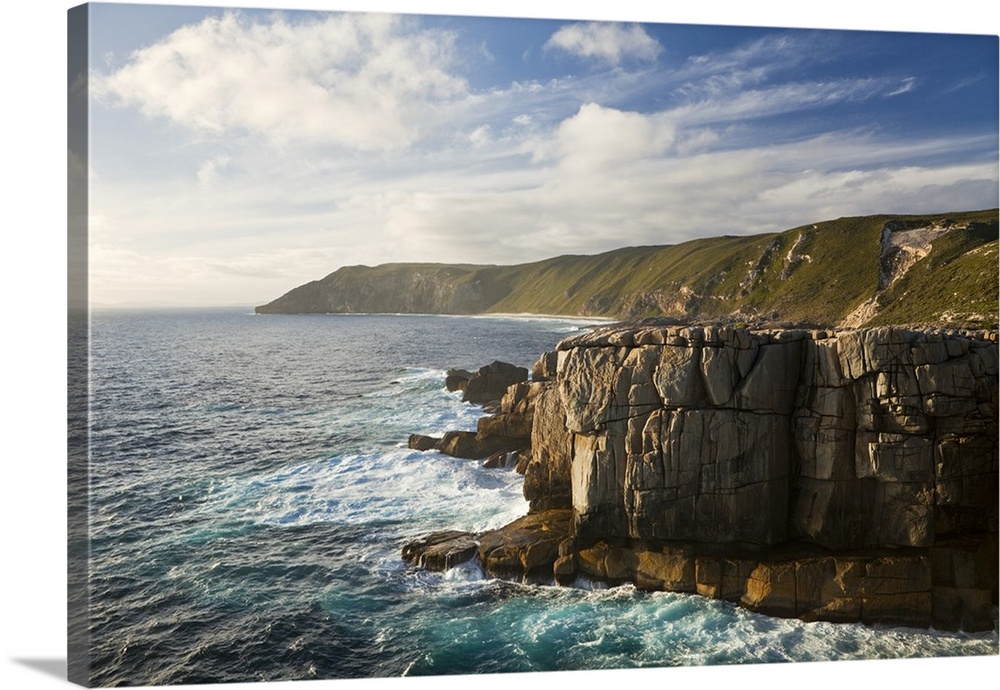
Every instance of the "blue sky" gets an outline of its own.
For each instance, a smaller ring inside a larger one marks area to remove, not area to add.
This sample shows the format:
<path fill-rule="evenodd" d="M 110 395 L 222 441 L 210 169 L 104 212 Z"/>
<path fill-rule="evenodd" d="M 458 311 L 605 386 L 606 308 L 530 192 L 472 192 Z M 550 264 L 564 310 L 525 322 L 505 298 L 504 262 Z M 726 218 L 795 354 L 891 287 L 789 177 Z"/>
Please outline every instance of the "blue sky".
<path fill-rule="evenodd" d="M 777 231 L 817 220 L 870 213 L 931 213 L 998 206 L 997 36 L 611 22 L 96 4 L 91 15 L 91 153 L 89 162 L 92 302 L 103 304 L 260 304 L 343 265 L 409 261 L 519 263 L 566 253 L 594 253 L 628 245 L 669 244 L 706 236 Z"/>

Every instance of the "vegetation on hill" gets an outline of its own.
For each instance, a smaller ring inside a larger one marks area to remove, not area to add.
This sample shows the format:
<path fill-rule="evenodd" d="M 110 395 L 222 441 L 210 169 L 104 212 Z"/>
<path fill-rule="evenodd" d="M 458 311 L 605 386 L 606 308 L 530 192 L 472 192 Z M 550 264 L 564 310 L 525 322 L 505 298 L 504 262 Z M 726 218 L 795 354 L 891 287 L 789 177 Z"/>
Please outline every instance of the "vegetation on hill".
<path fill-rule="evenodd" d="M 692 321 L 788 322 L 829 326 L 907 324 L 997 328 L 998 311 L 998 211 L 994 210 L 918 216 L 881 215 L 838 219 L 806 225 L 778 233 L 707 238 L 668 246 L 629 247 L 589 256 L 568 255 L 515 266 L 424 264 L 393 264 L 344 267 L 322 279 L 305 284 L 256 310 L 260 313 L 372 312 L 405 313 L 524 313 L 603 316 L 616 318 L 667 317 Z"/>

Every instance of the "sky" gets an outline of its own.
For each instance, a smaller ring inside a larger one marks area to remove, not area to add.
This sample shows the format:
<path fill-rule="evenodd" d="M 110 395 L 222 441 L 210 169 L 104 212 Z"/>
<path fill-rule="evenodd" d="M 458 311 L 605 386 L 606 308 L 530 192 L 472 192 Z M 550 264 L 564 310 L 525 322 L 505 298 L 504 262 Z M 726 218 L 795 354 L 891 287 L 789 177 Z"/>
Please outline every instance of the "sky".
<path fill-rule="evenodd" d="M 70 170 L 89 183 L 90 299 L 96 305 L 189 305 L 262 304 L 346 265 L 408 261 L 513 264 L 564 254 L 592 254 L 624 246 L 673 244 L 701 237 L 769 232 L 836 217 L 878 213 L 927 213 L 990 208 L 998 206 L 998 49 L 997 36 L 468 16 L 93 4 L 90 31 L 90 156 L 87 164 L 70 157 Z"/>

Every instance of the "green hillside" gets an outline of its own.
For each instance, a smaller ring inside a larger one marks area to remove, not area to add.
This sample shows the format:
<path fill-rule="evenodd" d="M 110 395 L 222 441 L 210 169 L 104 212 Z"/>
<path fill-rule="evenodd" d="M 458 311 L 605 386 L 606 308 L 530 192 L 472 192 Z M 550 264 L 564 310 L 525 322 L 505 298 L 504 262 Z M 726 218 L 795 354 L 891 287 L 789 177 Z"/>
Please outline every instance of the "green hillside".
<path fill-rule="evenodd" d="M 998 213 L 994 210 L 918 216 L 883 215 L 830 220 L 771 234 L 706 238 L 668 246 L 630 247 L 590 256 L 567 255 L 516 266 L 488 266 L 433 264 L 393 264 L 346 267 L 257 308 L 258 313 L 355 312 L 424 313 L 535 313 L 630 318 L 663 316 L 692 321 L 789 322 L 820 325 L 914 324 L 996 328 L 998 308 Z"/>

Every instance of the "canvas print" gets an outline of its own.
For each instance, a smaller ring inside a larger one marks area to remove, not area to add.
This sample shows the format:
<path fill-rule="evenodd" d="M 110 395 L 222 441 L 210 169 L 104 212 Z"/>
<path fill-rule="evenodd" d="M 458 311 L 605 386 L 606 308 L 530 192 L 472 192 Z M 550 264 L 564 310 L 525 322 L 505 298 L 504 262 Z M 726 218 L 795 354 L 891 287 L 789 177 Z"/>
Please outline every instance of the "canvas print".
<path fill-rule="evenodd" d="M 107 687 L 997 655 L 998 651 L 998 36 L 377 13 L 92 3 L 69 10 L 69 678 L 82 686 Z"/>

